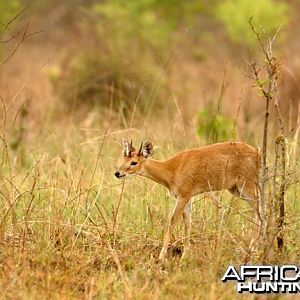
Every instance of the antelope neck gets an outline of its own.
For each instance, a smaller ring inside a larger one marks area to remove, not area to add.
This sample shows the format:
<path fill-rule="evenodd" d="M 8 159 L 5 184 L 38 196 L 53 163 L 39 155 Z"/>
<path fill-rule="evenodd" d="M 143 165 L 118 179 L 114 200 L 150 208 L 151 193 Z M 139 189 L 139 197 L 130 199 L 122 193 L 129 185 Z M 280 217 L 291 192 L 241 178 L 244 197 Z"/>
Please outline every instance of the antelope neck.
<path fill-rule="evenodd" d="M 170 187 L 170 184 L 173 174 L 170 167 L 169 166 L 167 161 L 161 161 L 150 159 L 148 159 L 145 164 L 144 169 L 145 170 L 141 175 L 148 178 L 153 180 L 163 185 L 168 188 Z"/>

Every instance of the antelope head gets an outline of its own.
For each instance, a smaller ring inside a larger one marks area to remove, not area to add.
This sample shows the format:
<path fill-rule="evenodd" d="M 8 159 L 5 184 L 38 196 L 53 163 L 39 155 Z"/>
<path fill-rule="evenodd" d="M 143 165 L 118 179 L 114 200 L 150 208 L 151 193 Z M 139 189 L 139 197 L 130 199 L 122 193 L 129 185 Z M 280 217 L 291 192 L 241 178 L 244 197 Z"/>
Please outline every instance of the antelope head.
<path fill-rule="evenodd" d="M 140 175 L 143 171 L 144 165 L 147 159 L 153 152 L 153 146 L 151 142 L 141 143 L 141 144 L 138 151 L 134 148 L 132 144 L 132 140 L 131 139 L 130 143 L 125 139 L 123 139 L 123 160 L 120 166 L 115 173 L 114 173 L 117 178 L 121 178 L 126 176 L 127 175 Z"/>

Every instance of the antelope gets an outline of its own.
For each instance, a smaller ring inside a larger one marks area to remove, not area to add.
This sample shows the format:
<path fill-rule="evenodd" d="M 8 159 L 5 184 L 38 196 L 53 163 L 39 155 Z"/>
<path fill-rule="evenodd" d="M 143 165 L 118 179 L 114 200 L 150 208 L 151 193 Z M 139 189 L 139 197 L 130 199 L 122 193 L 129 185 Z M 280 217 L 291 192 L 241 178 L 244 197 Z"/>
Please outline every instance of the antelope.
<path fill-rule="evenodd" d="M 258 201 L 258 177 L 260 157 L 259 151 L 246 143 L 238 142 L 227 142 L 208 145 L 200 148 L 183 151 L 176 154 L 169 159 L 161 161 L 148 158 L 153 154 L 153 144 L 149 141 L 145 143 L 142 142 L 138 151 L 133 147 L 132 143 L 123 138 L 123 146 L 124 154 L 122 163 L 114 174 L 119 179 L 129 175 L 136 175 L 146 177 L 166 187 L 169 191 L 170 195 L 176 199 L 176 204 L 167 228 L 162 248 L 159 255 L 159 260 L 164 262 L 175 225 L 181 216 L 183 217 L 185 234 L 184 245 L 183 258 L 189 250 L 190 246 L 191 220 L 191 199 L 192 197 L 205 192 L 227 190 L 235 196 L 245 200 L 251 204 L 256 214 L 258 213 L 257 205 Z"/>

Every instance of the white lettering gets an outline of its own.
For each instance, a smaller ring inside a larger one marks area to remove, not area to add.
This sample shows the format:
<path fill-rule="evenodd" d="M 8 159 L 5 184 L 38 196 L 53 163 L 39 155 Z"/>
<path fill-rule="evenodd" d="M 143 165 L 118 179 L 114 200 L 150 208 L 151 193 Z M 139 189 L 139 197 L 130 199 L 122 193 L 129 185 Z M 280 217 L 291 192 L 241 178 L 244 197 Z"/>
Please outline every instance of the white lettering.
<path fill-rule="evenodd" d="M 242 279 L 240 278 L 238 273 L 234 267 L 235 266 L 229 266 L 222 279 L 223 282 L 227 282 L 227 280 L 235 280 L 239 281 Z"/>

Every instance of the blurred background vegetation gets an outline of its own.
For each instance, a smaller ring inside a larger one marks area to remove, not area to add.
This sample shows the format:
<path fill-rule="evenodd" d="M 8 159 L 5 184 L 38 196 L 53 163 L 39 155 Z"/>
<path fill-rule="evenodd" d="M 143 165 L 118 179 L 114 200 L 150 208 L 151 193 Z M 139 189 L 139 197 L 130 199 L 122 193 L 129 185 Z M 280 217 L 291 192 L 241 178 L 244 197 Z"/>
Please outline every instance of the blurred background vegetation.
<path fill-rule="evenodd" d="M 162 187 L 142 179 L 117 181 L 113 174 L 121 151 L 122 138 L 132 138 L 136 148 L 141 141 L 151 140 L 155 146 L 154 159 L 167 159 L 177 151 L 225 140 L 240 140 L 261 147 L 265 102 L 259 93 L 249 64 L 262 61 L 263 56 L 249 25 L 251 17 L 264 42 L 281 28 L 272 48 L 279 65 L 278 99 L 284 120 L 291 166 L 299 162 L 299 149 L 300 49 L 300 0 L 294 0 L 77 0 L 0 0 L 0 208 L 2 217 L 0 221 L 0 286 L 3 299 L 188 299 L 235 299 L 236 290 L 220 283 L 220 278 L 229 264 L 243 265 L 251 237 L 252 216 L 246 203 L 232 199 L 228 192 L 220 193 L 217 201 L 210 201 L 210 195 L 196 197 L 193 206 L 192 263 L 181 268 L 175 259 L 166 270 L 155 268 L 163 234 L 173 204 Z M 286 198 L 285 252 L 268 263 L 274 265 L 299 262 L 299 176 L 291 171 L 291 187 Z M 279 132 L 272 102 L 269 133 L 276 136 Z M 134 297 L 126 297 L 129 289 Z M 275 147 L 270 141 L 270 152 Z"/>
<path fill-rule="evenodd" d="M 218 136 L 217 140 L 230 139 L 238 108 L 239 112 L 236 129 L 238 138 L 256 143 L 254 131 L 259 122 L 258 115 L 262 108 L 262 103 L 254 100 L 259 98 L 247 73 L 247 61 L 254 61 L 260 56 L 249 22 L 250 17 L 265 41 L 281 29 L 275 45 L 283 68 L 281 75 L 285 85 L 280 91 L 282 107 L 286 117 L 290 118 L 290 130 L 296 127 L 299 103 L 298 75 L 300 71 L 297 53 L 299 45 L 297 12 L 299 8 L 298 1 L 269 0 L 253 1 L 242 0 L 184 1 L 179 0 L 85 1 L 81 0 L 69 1 L 48 0 L 44 1 L 15 0 L 0 2 L 1 36 L 1 57 L 3 61 L 13 53 L 12 57 L 0 67 L 3 99 L 8 102 L 22 83 L 27 82 L 11 105 L 16 109 L 25 103 L 30 106 L 27 126 L 35 127 L 47 115 L 55 124 L 55 119 L 72 118 L 81 126 L 107 126 L 107 124 L 126 127 L 136 119 L 152 120 L 159 128 L 161 122 L 154 121 L 164 118 L 172 122 L 179 117 L 186 131 L 199 136 L 200 140 L 212 140 L 211 135 Z M 29 34 L 14 53 L 27 25 Z M 221 93 L 220 106 L 217 102 Z"/>

